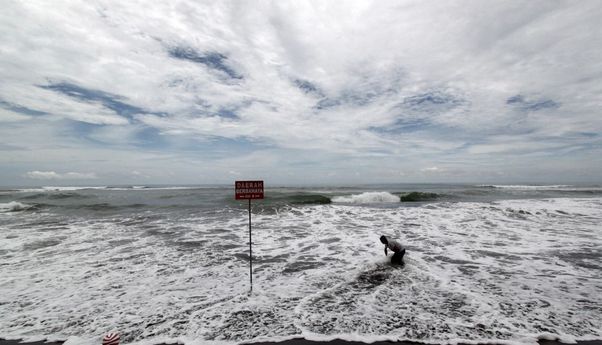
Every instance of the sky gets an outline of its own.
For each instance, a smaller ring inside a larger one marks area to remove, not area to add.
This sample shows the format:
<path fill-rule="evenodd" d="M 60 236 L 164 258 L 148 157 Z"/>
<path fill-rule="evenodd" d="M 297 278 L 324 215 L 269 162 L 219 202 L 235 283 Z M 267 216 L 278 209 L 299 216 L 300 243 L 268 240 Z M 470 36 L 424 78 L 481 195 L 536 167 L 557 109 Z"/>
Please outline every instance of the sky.
<path fill-rule="evenodd" d="M 294 185 L 393 183 L 602 183 L 602 4 L 598 1 L 283 1 L 23 1 L 3 0 L 0 19 L 0 186 L 160 184 L 229 184 L 236 180 L 263 179 L 267 184 Z"/>

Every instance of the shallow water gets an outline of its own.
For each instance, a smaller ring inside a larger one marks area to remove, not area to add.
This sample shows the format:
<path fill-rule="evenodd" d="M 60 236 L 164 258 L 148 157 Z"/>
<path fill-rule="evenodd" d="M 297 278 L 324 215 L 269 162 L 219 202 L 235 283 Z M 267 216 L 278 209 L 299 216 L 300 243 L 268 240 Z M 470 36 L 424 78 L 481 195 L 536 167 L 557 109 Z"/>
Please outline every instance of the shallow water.
<path fill-rule="evenodd" d="M 507 340 L 526 343 L 543 335 L 553 335 L 568 339 L 602 338 L 602 196 L 541 198 L 538 194 L 503 199 L 497 194 L 487 200 L 398 203 L 381 193 L 396 194 L 395 190 L 303 190 L 344 201 L 330 204 L 296 205 L 286 195 L 272 203 L 255 202 L 253 218 L 253 293 L 249 295 L 248 236 L 246 204 L 229 201 L 231 191 L 222 189 L 180 190 L 75 190 L 68 196 L 56 196 L 66 191 L 5 191 L 1 203 L 21 203 L 16 209 L 0 213 L 0 337 L 40 337 L 94 339 L 111 330 L 119 330 L 123 342 L 159 342 L 167 339 L 223 341 L 227 343 L 295 336 L 317 337 L 340 336 L 366 340 L 399 339 L 435 342 Z M 382 233 L 397 238 L 407 247 L 404 267 L 390 266 L 378 238 Z"/>

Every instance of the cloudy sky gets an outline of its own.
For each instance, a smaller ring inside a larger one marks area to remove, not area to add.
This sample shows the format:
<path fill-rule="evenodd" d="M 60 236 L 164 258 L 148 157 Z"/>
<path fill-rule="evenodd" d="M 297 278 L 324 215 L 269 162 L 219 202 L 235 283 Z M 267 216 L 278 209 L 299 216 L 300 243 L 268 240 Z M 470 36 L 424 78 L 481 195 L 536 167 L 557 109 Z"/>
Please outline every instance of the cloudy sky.
<path fill-rule="evenodd" d="M 340 184 L 394 182 L 585 182 L 602 183 L 602 6 L 599 1 L 201 1 L 3 1 L 0 18 L 0 185 L 206 184 L 229 183 L 236 179 L 261 178 L 272 184 Z"/>

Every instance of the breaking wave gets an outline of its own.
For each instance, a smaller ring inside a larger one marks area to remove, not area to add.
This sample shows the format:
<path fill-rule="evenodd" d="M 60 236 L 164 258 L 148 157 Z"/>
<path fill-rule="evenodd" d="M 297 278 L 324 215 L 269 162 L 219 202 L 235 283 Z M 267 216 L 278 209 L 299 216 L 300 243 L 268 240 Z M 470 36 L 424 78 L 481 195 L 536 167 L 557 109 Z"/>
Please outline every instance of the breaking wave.
<path fill-rule="evenodd" d="M 0 203 L 0 212 L 11 212 L 22 211 L 30 209 L 34 207 L 34 206 L 14 201 L 7 203 Z"/>
<path fill-rule="evenodd" d="M 396 195 L 392 194 L 388 192 L 363 192 L 365 193 L 351 195 L 347 196 L 339 196 L 332 198 L 332 201 L 338 203 L 366 204 L 389 203 L 393 203 L 400 202 L 400 197 Z"/>

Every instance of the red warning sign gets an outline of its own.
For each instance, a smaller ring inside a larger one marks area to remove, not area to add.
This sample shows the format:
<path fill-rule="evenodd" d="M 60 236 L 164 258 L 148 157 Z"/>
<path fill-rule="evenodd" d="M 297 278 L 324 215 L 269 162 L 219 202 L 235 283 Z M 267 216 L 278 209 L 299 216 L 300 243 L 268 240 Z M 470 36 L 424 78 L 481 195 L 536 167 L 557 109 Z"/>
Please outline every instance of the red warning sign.
<path fill-rule="evenodd" d="M 260 199 L 264 199 L 264 185 L 263 181 L 235 181 L 235 200 Z"/>

